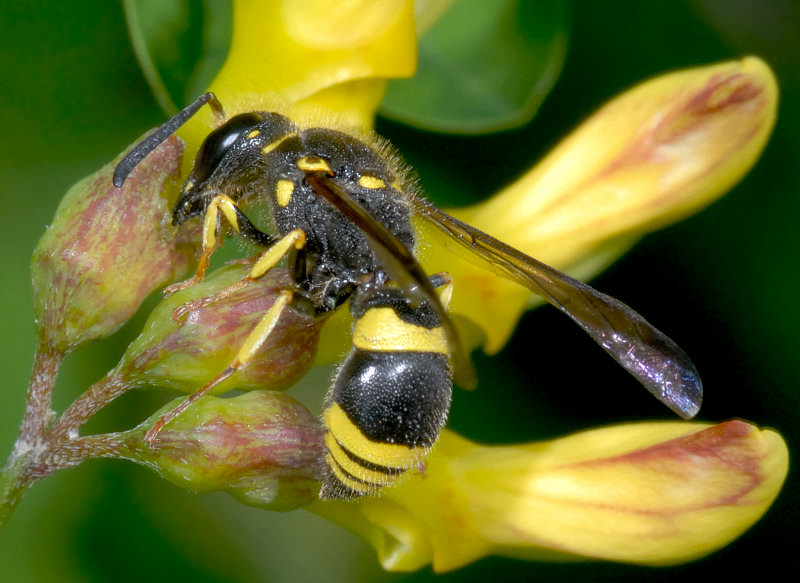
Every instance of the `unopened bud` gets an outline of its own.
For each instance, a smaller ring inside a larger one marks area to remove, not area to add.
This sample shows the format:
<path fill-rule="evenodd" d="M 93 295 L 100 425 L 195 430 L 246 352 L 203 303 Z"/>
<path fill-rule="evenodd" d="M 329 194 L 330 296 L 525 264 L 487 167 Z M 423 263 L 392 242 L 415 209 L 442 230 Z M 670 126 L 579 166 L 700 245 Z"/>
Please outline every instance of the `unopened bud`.
<path fill-rule="evenodd" d="M 204 281 L 165 298 L 153 311 L 139 337 L 132 342 L 117 369 L 117 373 L 136 384 L 156 386 L 183 392 L 194 392 L 223 371 L 234 359 L 247 338 L 278 297 L 281 291 L 292 286 L 285 269 L 276 268 L 225 297 L 189 311 L 176 323 L 173 311 L 189 302 L 212 295 L 243 279 L 250 271 L 246 265 L 228 265 L 209 274 Z M 252 359 L 216 387 L 215 392 L 237 389 L 285 389 L 296 383 L 311 367 L 324 320 L 307 315 L 287 306 L 281 314 L 276 325 Z"/>
<path fill-rule="evenodd" d="M 67 193 L 58 208 L 53 222 L 39 241 L 33 257 L 32 270 L 36 316 L 41 344 L 62 353 L 68 352 L 84 342 L 109 335 L 129 319 L 151 292 L 185 275 L 192 261 L 194 247 L 178 240 L 169 225 L 170 210 L 167 201 L 161 194 L 166 182 L 177 172 L 184 147 L 176 137 L 170 137 L 142 162 L 121 188 L 112 186 L 112 175 L 116 162 L 111 163 L 74 185 Z"/>
<path fill-rule="evenodd" d="M 301 404 L 285 394 L 269 391 L 253 391 L 227 399 L 207 396 L 199 400 L 162 430 L 152 448 L 144 443 L 143 436 L 161 416 L 175 406 L 176 402 L 169 404 L 131 432 L 126 441 L 135 460 L 157 470 L 164 478 L 187 490 L 203 492 L 225 490 L 244 503 L 272 510 L 290 510 L 317 499 L 318 493 L 324 429 L 319 420 L 308 412 Z"/>

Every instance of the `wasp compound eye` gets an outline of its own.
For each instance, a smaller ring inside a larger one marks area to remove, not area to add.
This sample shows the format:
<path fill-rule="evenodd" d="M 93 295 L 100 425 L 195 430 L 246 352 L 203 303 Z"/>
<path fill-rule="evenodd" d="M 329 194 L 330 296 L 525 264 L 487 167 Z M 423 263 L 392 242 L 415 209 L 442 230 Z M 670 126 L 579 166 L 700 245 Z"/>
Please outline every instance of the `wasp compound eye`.
<path fill-rule="evenodd" d="M 193 180 L 198 183 L 205 181 L 213 172 L 221 161 L 243 134 L 248 133 L 264 121 L 263 116 L 252 112 L 237 115 L 209 134 L 202 144 L 197 155 L 193 172 Z"/>

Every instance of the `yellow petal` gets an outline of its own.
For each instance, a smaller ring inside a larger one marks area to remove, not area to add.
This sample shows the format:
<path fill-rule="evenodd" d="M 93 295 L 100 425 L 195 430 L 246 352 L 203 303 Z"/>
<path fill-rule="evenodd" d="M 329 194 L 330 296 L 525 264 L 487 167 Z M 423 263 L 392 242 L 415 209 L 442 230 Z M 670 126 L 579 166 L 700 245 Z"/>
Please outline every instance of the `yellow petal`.
<path fill-rule="evenodd" d="M 272 110 L 295 105 L 301 112 L 317 109 L 345 117 L 345 122 L 358 126 L 371 126 L 375 110 L 382 96 L 385 79 L 412 75 L 416 66 L 416 39 L 413 17 L 413 3 L 409 0 L 388 0 L 377 2 L 366 0 L 343 0 L 336 2 L 317 0 L 238 0 L 234 6 L 233 39 L 227 61 L 211 87 L 231 110 L 254 109 L 254 105 Z"/>
<path fill-rule="evenodd" d="M 768 66 L 755 57 L 739 61 L 677 72 L 648 81 L 610 102 L 583 124 L 534 169 L 486 203 L 454 212 L 458 217 L 542 261 L 582 277 L 590 276 L 620 255 L 642 235 L 698 211 L 730 189 L 748 172 L 762 151 L 774 123 L 777 104 L 777 84 Z M 502 347 L 520 314 L 532 302 L 530 293 L 466 262 L 454 262 L 452 256 L 431 254 L 428 265 L 431 270 L 448 269 L 459 286 L 453 297 L 452 310 L 478 324 L 486 334 L 485 347 L 490 353 Z"/>
<path fill-rule="evenodd" d="M 391 570 L 418 568 L 431 561 L 435 571 L 449 571 L 490 554 L 542 560 L 557 560 L 584 557 L 652 565 L 674 564 L 699 558 L 733 541 L 766 511 L 779 491 L 788 470 L 788 451 L 780 435 L 738 420 L 714 426 L 684 422 L 635 424 L 594 430 L 550 442 L 508 447 L 482 447 L 445 431 L 422 476 L 416 475 L 381 496 L 354 504 L 318 503 L 311 508 L 361 534 L 375 546 L 384 567 Z"/>

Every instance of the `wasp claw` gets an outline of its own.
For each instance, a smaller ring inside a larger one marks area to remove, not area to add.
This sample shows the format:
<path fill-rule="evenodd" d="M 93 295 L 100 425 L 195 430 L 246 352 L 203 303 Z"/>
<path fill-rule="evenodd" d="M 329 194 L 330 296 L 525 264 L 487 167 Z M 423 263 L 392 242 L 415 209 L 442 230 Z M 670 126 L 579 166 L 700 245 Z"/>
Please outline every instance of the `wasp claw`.
<path fill-rule="evenodd" d="M 164 296 L 167 297 L 177 292 L 190 287 L 200 282 L 202 278 L 195 275 L 194 276 L 184 281 L 169 285 L 163 291 Z"/>
<path fill-rule="evenodd" d="M 177 324 L 181 324 L 191 312 L 205 307 L 215 301 L 215 296 L 210 296 L 208 297 L 200 298 L 184 303 L 173 310 L 171 318 Z"/>
<path fill-rule="evenodd" d="M 143 439 L 146 447 L 150 449 L 153 449 L 157 447 L 157 443 L 158 437 L 161 431 L 165 425 L 166 421 L 165 417 L 160 417 L 162 418 L 158 419 L 145 435 Z"/>

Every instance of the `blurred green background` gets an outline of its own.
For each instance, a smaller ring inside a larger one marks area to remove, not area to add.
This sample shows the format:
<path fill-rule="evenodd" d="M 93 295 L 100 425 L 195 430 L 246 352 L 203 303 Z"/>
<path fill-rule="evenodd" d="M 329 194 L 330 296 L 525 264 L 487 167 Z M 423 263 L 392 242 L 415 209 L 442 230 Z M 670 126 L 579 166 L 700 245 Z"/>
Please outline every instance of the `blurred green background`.
<path fill-rule="evenodd" d="M 385 120 L 377 126 L 417 168 L 433 199 L 469 202 L 489 194 L 529 166 L 604 101 L 638 81 L 664 71 L 756 54 L 773 66 L 781 87 L 781 108 L 775 132 L 759 164 L 734 191 L 700 215 L 648 237 L 593 284 L 630 304 L 667 332 L 692 356 L 705 381 L 706 398 L 700 419 L 717 421 L 737 416 L 781 431 L 793 452 L 800 448 L 800 360 L 797 356 L 800 309 L 797 299 L 800 247 L 800 4 L 792 0 L 656 0 L 645 3 L 576 1 L 569 5 L 569 52 L 561 78 L 533 121 L 523 129 L 484 137 L 451 137 L 422 133 Z M 64 191 L 75 181 L 98 168 L 144 131 L 164 120 L 133 56 L 121 6 L 114 2 L 32 0 L 0 6 L 0 264 L 3 268 L 0 289 L 0 367 L 5 374 L 0 399 L 0 456 L 10 451 L 21 416 L 35 342 L 28 259 Z M 383 574 L 369 549 L 346 531 L 300 511 L 280 515 L 244 507 L 222 494 L 197 496 L 181 491 L 144 470 L 122 462 L 96 461 L 39 482 L 27 496 L 0 537 L 0 572 L 3 580 L 18 583 L 167 580 L 182 581 L 421 581 L 435 578 L 429 571 L 406 575 Z M 630 420 L 671 418 L 668 413 L 554 309 L 527 314 L 509 346 L 498 357 L 477 356 L 481 390 L 456 394 L 450 426 L 475 440 L 494 443 L 552 438 L 582 428 Z M 718 553 L 690 565 L 658 569 L 599 563 L 555 565 L 489 558 L 436 580 L 700 580 L 761 567 L 775 570 L 796 564 L 796 541 L 800 540 L 797 473 L 793 468 L 779 500 L 763 519 L 742 538 Z M 134 322 L 109 341 L 86 347 L 68 359 L 59 382 L 57 405 L 62 408 L 113 365 L 138 324 Z M 97 430 L 129 424 L 152 410 L 154 396 L 134 395 L 116 405 L 92 427 Z M 321 401 L 328 372 L 322 370 L 314 381 Z M 448 168 L 437 165 L 437 153 L 448 150 Z"/>

